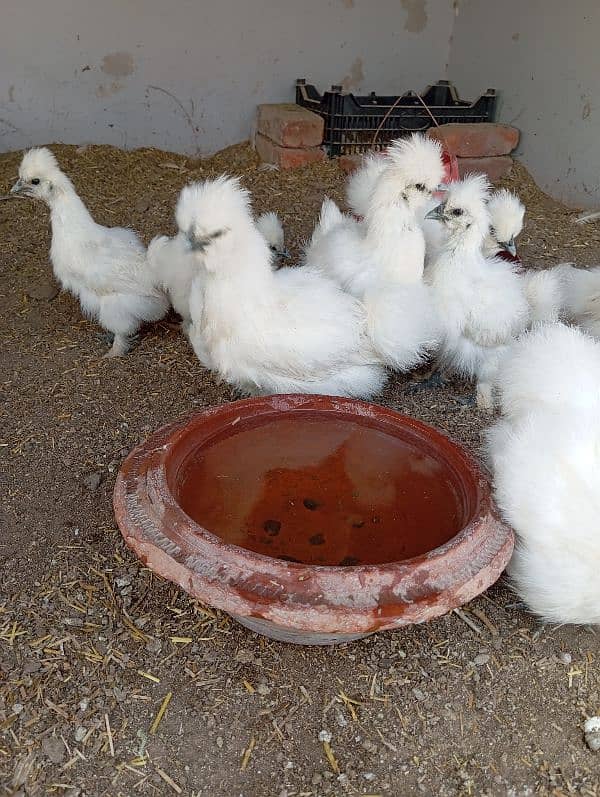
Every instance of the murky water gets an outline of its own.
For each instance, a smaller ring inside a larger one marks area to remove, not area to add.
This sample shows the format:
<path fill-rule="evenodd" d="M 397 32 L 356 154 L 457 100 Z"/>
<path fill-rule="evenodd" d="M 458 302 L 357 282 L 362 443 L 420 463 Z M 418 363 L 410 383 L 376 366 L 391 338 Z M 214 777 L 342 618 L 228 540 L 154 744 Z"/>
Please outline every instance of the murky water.
<path fill-rule="evenodd" d="M 400 561 L 427 552 L 451 539 L 468 520 L 456 477 L 441 460 L 416 448 L 411 442 L 345 419 L 306 416 L 274 420 L 252 428 L 237 428 L 234 434 L 192 454 L 183 464 L 178 477 L 178 499 L 185 512 L 198 523 L 227 542 L 270 556 L 309 564 L 346 566 Z"/>

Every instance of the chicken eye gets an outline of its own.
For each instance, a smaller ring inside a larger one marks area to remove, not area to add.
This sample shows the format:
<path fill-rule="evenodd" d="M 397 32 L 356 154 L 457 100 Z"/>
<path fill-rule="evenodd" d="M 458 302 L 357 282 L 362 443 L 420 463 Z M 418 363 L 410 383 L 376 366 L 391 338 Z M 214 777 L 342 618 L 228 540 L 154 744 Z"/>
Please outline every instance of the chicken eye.
<path fill-rule="evenodd" d="M 463 215 L 463 210 L 460 208 L 456 208 L 451 210 L 451 215 L 452 215 L 456 217 Z"/>
<path fill-rule="evenodd" d="M 491 236 L 496 237 L 496 232 L 495 227 L 491 226 L 489 228 L 489 232 Z"/>
<path fill-rule="evenodd" d="M 40 183 L 40 179 L 38 178 L 34 178 L 30 181 L 32 185 L 39 185 Z"/>
<path fill-rule="evenodd" d="M 426 190 L 426 189 L 425 185 L 421 183 L 418 183 L 414 185 L 417 190 L 422 192 Z"/>

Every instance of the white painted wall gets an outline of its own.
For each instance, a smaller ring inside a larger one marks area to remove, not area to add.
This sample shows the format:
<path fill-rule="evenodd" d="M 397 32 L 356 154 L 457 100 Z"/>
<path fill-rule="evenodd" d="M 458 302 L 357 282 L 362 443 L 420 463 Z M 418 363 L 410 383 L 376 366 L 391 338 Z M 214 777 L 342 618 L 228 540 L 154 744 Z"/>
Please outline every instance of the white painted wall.
<path fill-rule="evenodd" d="M 396 93 L 408 89 L 420 90 L 445 74 L 453 16 L 452 0 L 97 0 L 3 0 L 0 34 L 0 150 L 7 150 L 56 141 L 68 143 L 109 143 L 128 148 L 154 146 L 175 151 L 206 154 L 249 137 L 257 103 L 294 100 L 294 79 L 304 76 L 323 90 L 338 82 L 353 90 Z"/>
<path fill-rule="evenodd" d="M 293 100 L 295 77 L 306 77 L 323 90 L 337 82 L 356 92 L 418 90 L 447 75 L 465 98 L 474 98 L 491 85 L 501 90 L 500 119 L 520 127 L 523 135 L 518 153 L 543 189 L 573 204 L 600 206 L 599 152 L 600 134 L 600 1 L 592 0 L 270 0 L 3 0 L 0 33 L 0 151 L 56 141 L 71 143 L 109 143 L 128 148 L 149 146 L 204 155 L 249 137 L 257 103 Z"/>
<path fill-rule="evenodd" d="M 574 205 L 600 207 L 600 1 L 590 0 L 459 0 L 451 45 L 448 75 L 466 96 L 475 95 L 490 86 L 500 89 L 499 120 L 518 126 L 522 132 L 518 155 L 532 173 L 538 184 L 551 195 Z"/>

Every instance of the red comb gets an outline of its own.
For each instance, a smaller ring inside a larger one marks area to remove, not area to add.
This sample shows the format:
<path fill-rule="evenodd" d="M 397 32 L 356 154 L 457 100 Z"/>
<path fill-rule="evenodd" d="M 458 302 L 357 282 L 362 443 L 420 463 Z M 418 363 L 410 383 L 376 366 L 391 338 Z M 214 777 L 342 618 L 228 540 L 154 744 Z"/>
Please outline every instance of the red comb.
<path fill-rule="evenodd" d="M 458 163 L 457 157 L 444 148 L 442 151 L 442 161 L 444 168 L 445 174 L 442 182 L 446 184 L 450 182 L 457 181 L 459 178 Z"/>

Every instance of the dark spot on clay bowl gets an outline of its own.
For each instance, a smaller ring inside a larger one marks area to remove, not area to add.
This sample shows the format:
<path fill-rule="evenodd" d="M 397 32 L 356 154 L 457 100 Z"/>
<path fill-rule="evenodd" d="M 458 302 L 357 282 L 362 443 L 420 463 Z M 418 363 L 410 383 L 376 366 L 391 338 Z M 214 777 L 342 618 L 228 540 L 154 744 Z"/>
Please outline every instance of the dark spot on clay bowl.
<path fill-rule="evenodd" d="M 356 557 L 347 556 L 339 562 L 340 567 L 345 567 L 356 566 L 361 563 L 359 561 Z"/>
<path fill-rule="evenodd" d="M 319 506 L 319 502 L 318 502 L 313 499 L 306 498 L 303 500 L 303 504 L 305 508 L 311 511 L 315 511 Z"/>
<path fill-rule="evenodd" d="M 386 408 L 347 399 L 319 396 L 271 396 L 241 401 L 204 411 L 158 431 L 125 460 L 115 487 L 115 513 L 126 542 L 153 569 L 208 604 L 227 611 L 247 627 L 278 639 L 307 644 L 330 644 L 438 616 L 478 595 L 498 578 L 512 553 L 513 533 L 499 521 L 491 500 L 489 485 L 473 459 L 464 450 L 431 427 Z"/>
<path fill-rule="evenodd" d="M 263 525 L 265 532 L 271 536 L 275 536 L 278 535 L 281 528 L 281 522 L 276 520 L 268 519 Z"/>

